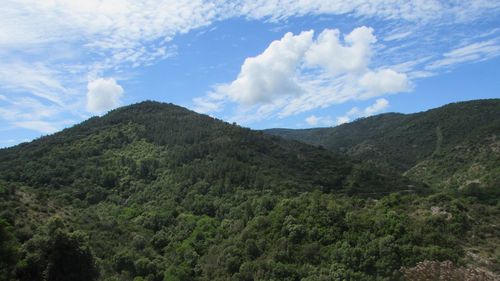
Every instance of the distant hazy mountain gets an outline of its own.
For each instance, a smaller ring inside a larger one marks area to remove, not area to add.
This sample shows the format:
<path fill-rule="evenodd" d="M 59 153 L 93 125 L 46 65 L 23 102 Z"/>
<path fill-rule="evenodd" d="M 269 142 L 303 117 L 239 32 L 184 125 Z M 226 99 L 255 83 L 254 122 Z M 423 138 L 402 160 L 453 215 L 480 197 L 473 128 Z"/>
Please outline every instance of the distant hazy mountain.
<path fill-rule="evenodd" d="M 326 148 L 365 161 L 371 161 L 379 166 L 389 167 L 412 178 L 434 185 L 462 189 L 485 189 L 498 192 L 500 188 L 500 99 L 492 99 L 455 103 L 424 112 L 409 114 L 388 113 L 361 119 L 335 127 L 297 130 L 287 129 L 269 129 L 264 132 Z"/>

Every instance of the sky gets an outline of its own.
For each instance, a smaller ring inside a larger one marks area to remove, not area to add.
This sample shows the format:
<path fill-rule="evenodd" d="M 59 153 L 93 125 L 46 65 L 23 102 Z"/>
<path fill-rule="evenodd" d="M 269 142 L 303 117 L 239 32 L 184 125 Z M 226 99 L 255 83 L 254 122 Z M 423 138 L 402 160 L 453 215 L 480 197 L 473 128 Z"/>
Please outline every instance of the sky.
<path fill-rule="evenodd" d="M 233 0 L 191 1 L 121 0 L 3 0 L 0 9 L 0 147 L 7 147 L 48 135 L 118 107 L 147 100 L 169 102 L 231 122 L 255 129 L 278 127 L 301 128 L 333 126 L 384 112 L 412 113 L 459 101 L 487 98 L 500 98 L 500 1 L 420 0 L 298 0 Z"/>

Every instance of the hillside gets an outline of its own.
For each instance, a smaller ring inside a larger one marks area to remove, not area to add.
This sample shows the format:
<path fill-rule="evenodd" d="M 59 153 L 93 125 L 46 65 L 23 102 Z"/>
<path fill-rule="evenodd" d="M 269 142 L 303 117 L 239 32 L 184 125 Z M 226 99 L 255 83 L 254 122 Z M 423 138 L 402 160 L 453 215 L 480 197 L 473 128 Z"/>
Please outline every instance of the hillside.
<path fill-rule="evenodd" d="M 174 105 L 151 102 L 144 102 L 116 110 L 101 118 L 95 117 L 81 124 L 51 136 L 4 150 L 0 152 L 0 167 L 3 179 L 54 189 L 77 185 L 77 181 L 85 180 L 92 184 L 110 188 L 116 187 L 121 179 L 127 176 L 137 180 L 152 181 L 161 176 L 172 176 L 177 184 L 191 185 L 201 181 L 220 188 L 233 185 L 278 191 L 309 191 L 317 189 L 324 191 L 373 192 L 378 188 L 388 191 L 407 188 L 409 181 L 386 172 L 373 175 L 374 185 L 365 180 L 359 181 L 358 174 L 374 172 L 371 167 L 367 168 L 337 154 L 297 142 L 288 141 L 217 120 Z"/>
<path fill-rule="evenodd" d="M 380 166 L 389 167 L 416 180 L 421 180 L 430 185 L 468 190 L 472 192 L 497 192 L 500 185 L 500 99 L 492 99 L 455 103 L 424 112 L 409 114 L 388 113 L 361 119 L 332 128 L 320 128 L 300 130 L 282 129 L 273 129 L 265 130 L 266 133 L 323 147 L 365 161 L 369 160 Z"/>
<path fill-rule="evenodd" d="M 232 125 L 171 104 L 143 102 L 114 110 L 102 117 L 95 117 L 56 134 L 0 151 L 0 280 L 333 280 L 402 280 L 401 267 L 412 267 L 425 260 L 438 261 L 450 260 L 458 266 L 473 265 L 498 275 L 498 228 L 494 223 L 499 214 L 497 206 L 484 204 L 466 195 L 431 192 L 426 186 L 376 165 L 361 162 L 335 152 Z"/>

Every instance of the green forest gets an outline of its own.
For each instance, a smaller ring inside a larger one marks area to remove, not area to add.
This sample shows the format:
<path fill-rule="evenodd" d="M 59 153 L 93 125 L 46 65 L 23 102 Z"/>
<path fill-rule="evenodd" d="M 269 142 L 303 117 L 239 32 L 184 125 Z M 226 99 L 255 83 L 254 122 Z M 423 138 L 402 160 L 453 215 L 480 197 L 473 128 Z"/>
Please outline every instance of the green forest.
<path fill-rule="evenodd" d="M 187 280 L 273 280 L 307 281 L 322 280 L 498 280 L 500 272 L 500 101 L 488 100 L 454 104 L 415 115 L 388 114 L 363 119 L 339 127 L 296 132 L 285 130 L 255 131 L 196 113 L 175 105 L 148 101 L 116 109 L 101 117 L 94 117 L 78 125 L 31 142 L 0 150 L 0 281 L 113 280 L 156 281 Z M 448 279 L 427 279 L 438 271 L 447 272 Z"/>
<path fill-rule="evenodd" d="M 454 103 L 428 111 L 411 114 L 389 113 L 358 119 L 357 121 L 330 128 L 318 128 L 298 130 L 286 129 L 270 129 L 263 131 L 269 134 L 303 142 L 322 147 L 364 162 L 369 162 L 407 176 L 413 179 L 441 189 L 459 189 L 482 196 L 486 200 L 491 198 L 493 205 L 498 198 L 500 190 L 499 140 L 500 128 L 500 99 L 491 99 Z"/>

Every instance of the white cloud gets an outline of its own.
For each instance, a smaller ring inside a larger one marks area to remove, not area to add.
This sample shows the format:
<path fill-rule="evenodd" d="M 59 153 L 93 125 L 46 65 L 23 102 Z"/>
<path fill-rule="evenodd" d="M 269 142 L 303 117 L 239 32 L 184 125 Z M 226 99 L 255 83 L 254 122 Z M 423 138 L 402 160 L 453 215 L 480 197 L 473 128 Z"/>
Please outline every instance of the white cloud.
<path fill-rule="evenodd" d="M 309 14 L 351 14 L 361 17 L 375 17 L 385 19 L 402 20 L 414 22 L 429 21 L 435 20 L 446 17 L 451 22 L 467 22 L 479 17 L 486 12 L 498 10 L 500 6 L 496 1 L 481 0 L 471 1 L 461 1 L 421 0 L 417 1 L 405 0 L 356 0 L 352 1 L 338 0 L 319 0 L 297 1 L 263 0 L 255 0 L 251 1 L 242 1 L 241 11 L 245 14 L 252 18 L 264 18 L 268 17 L 275 21 L 287 18 L 291 16 L 301 16 Z"/>
<path fill-rule="evenodd" d="M 306 123 L 311 126 L 331 126 L 335 124 L 335 123 L 330 116 L 320 116 L 312 115 L 306 118 L 305 119 Z"/>
<path fill-rule="evenodd" d="M 376 40 L 372 28 L 362 26 L 343 36 L 342 41 L 340 31 L 332 29 L 325 29 L 314 40 L 313 31 L 303 32 L 297 35 L 290 33 L 285 34 L 280 40 L 273 41 L 260 55 L 246 59 L 237 78 L 231 83 L 216 85 L 208 95 L 194 99 L 194 103 L 199 109 L 206 110 L 214 109 L 221 110 L 222 105 L 233 102 L 239 105 L 238 112 L 232 119 L 242 124 L 273 116 L 285 117 L 318 108 L 322 108 L 352 100 L 365 99 L 410 90 L 408 78 L 405 74 L 388 68 L 373 70 L 369 67 L 374 44 Z"/>
<path fill-rule="evenodd" d="M 225 3 L 207 2 L 199 0 L 189 1 L 157 1 L 109 0 L 105 1 L 97 0 L 73 1 L 28 1 L 9 1 L 3 3 L 1 12 L 3 16 L 1 22 L 6 40 L 2 42 L 8 46 L 17 45 L 29 45 L 50 43 L 60 41 L 84 41 L 85 46 L 92 49 L 104 51 L 111 50 L 140 50 L 147 41 L 162 39 L 170 40 L 176 33 L 184 33 L 194 28 L 207 25 L 217 17 L 217 13 L 224 7 Z"/>
<path fill-rule="evenodd" d="M 319 122 L 320 119 L 314 115 L 312 115 L 308 117 L 305 120 L 308 124 L 312 126 L 316 126 Z"/>
<path fill-rule="evenodd" d="M 338 125 L 350 122 L 353 119 L 361 117 L 368 117 L 374 115 L 383 111 L 389 107 L 389 103 L 388 100 L 382 98 L 376 100 L 375 103 L 361 110 L 357 107 L 354 107 L 350 110 L 344 115 L 339 117 L 337 117 L 337 125 Z"/>
<path fill-rule="evenodd" d="M 363 116 L 370 116 L 380 112 L 384 110 L 389 106 L 389 102 L 385 99 L 377 99 L 375 103 L 365 108 L 363 112 L 364 113 Z"/>
<path fill-rule="evenodd" d="M 346 123 L 350 122 L 350 118 L 346 116 L 340 116 L 342 117 L 337 117 L 337 125 L 345 124 Z"/>
<path fill-rule="evenodd" d="M 382 69 L 382 70 L 366 72 L 359 80 L 359 85 L 363 87 L 367 92 L 362 96 L 369 97 L 378 96 L 382 94 L 386 94 L 402 92 L 408 91 L 410 87 L 407 75 L 403 73 L 399 73 L 391 69 Z"/>
<path fill-rule="evenodd" d="M 68 93 L 68 90 L 59 81 L 59 73 L 40 63 L 30 65 L 22 63 L 4 63 L 0 63 L 0 88 L 17 92 L 27 93 L 62 106 L 64 97 L 63 97 L 57 93 Z"/>
<path fill-rule="evenodd" d="M 443 54 L 443 58 L 433 62 L 426 69 L 432 70 L 447 67 L 461 63 L 473 61 L 480 61 L 493 58 L 500 55 L 500 40 L 496 39 L 484 41 L 474 43 L 455 49 Z"/>
<path fill-rule="evenodd" d="M 0 109 L 0 118 L 7 121 L 12 126 L 23 128 L 43 133 L 52 133 L 62 128 L 62 126 L 69 124 L 71 121 L 60 116 L 61 110 L 60 106 L 53 104 L 48 105 L 40 102 L 37 99 L 29 97 L 22 97 L 11 99 L 2 95 L 0 98 L 4 103 Z"/>
<path fill-rule="evenodd" d="M 117 83 L 115 79 L 111 78 L 103 79 L 105 78 L 99 78 L 88 83 L 87 102 L 87 111 L 98 114 L 107 111 L 116 107 L 120 104 L 120 99 L 123 94 L 123 88 Z"/>
<path fill-rule="evenodd" d="M 222 110 L 223 105 L 223 101 L 212 99 L 209 97 L 198 97 L 193 99 L 194 106 L 193 110 L 200 113 L 218 112 Z"/>
<path fill-rule="evenodd" d="M 18 127 L 36 131 L 47 134 L 56 132 L 59 128 L 55 126 L 54 125 L 53 123 L 45 121 L 38 120 L 34 120 L 32 121 L 19 121 L 13 122 L 13 126 L 14 125 Z"/>
<path fill-rule="evenodd" d="M 353 107 L 352 109 L 348 111 L 346 115 L 349 116 L 359 116 L 361 113 L 360 109 L 357 107 Z"/>
<path fill-rule="evenodd" d="M 409 36 L 414 32 L 411 31 L 402 31 L 400 32 L 389 34 L 388 35 L 384 37 L 384 41 L 394 41 L 403 39 Z"/>
<path fill-rule="evenodd" d="M 371 49 L 371 45 L 377 41 L 373 33 L 373 29 L 363 26 L 353 30 L 352 32 L 344 37 L 345 43 L 340 42 L 340 34 L 339 30 L 325 29 L 318 37 L 308 50 L 305 56 L 305 64 L 312 67 L 319 67 L 325 69 L 332 75 L 347 73 L 364 71 L 367 67 L 370 61 Z"/>
<path fill-rule="evenodd" d="M 46 107 L 55 107 L 59 110 L 43 120 L 60 128 L 58 121 L 61 112 L 79 119 L 83 118 L 86 109 L 96 113 L 116 105 L 119 95 L 116 89 L 107 95 L 95 95 L 89 90 L 89 98 L 86 103 L 85 90 L 88 80 L 94 80 L 104 75 L 119 77 L 130 77 L 134 68 L 151 64 L 175 54 L 177 48 L 170 42 L 175 36 L 199 27 L 208 25 L 219 18 L 219 12 L 226 3 L 206 2 L 201 0 L 185 1 L 124 0 L 46 1 L 28 0 L 12 1 L 8 0 L 2 2 L 0 9 L 0 88 L 11 101 L 23 97 L 35 98 Z M 34 122 L 42 120 L 25 120 L 18 113 L 29 114 L 28 106 L 17 105 L 2 108 L 4 112 L 10 116 L 17 116 L 17 120 L 2 118 L 14 126 L 37 129 Z M 46 131 L 50 131 L 47 126 L 42 126 Z"/>
<path fill-rule="evenodd" d="M 342 15 L 358 22 L 374 19 L 389 25 L 380 38 L 398 40 L 409 39 L 420 42 L 443 42 L 457 46 L 458 39 L 469 38 L 473 32 L 448 33 L 444 41 L 440 27 L 446 25 L 451 26 L 455 23 L 468 23 L 478 20 L 496 18 L 500 9 L 500 2 L 484 0 L 470 1 L 412 0 L 370 0 L 366 1 L 322 0 L 296 1 L 264 0 L 103 0 L 68 1 L 58 0 L 42 1 L 34 0 L 5 0 L 0 7 L 0 86 L 9 98 L 28 97 L 35 98 L 45 105 L 53 103 L 59 110 L 51 118 L 62 112 L 81 118 L 85 105 L 85 88 L 88 81 L 104 75 L 122 79 L 129 77 L 138 67 L 150 65 L 175 54 L 177 49 L 172 43 L 172 38 L 232 17 L 279 22 L 283 22 L 292 17 L 307 15 Z M 232 100 L 243 104 L 264 103 L 255 110 L 267 117 L 278 111 L 280 117 L 356 98 L 363 91 L 352 76 L 334 79 L 321 73 L 313 76 L 303 73 L 296 75 L 294 71 L 288 81 L 282 79 L 276 84 L 261 77 L 255 81 L 265 82 L 261 87 L 269 92 L 260 95 L 232 93 Z M 341 41 L 339 31 L 332 30 L 323 34 L 324 42 L 316 39 L 317 57 L 311 50 L 308 62 L 301 62 L 310 68 L 315 67 L 341 76 L 356 70 L 363 72 L 364 67 L 370 65 L 370 57 L 375 48 L 353 34 L 345 36 Z M 492 56 L 483 54 L 453 55 L 433 64 L 438 68 L 462 62 L 482 60 Z M 226 100 L 203 97 L 194 101 L 204 111 L 220 111 Z M 334 60 L 321 61 L 322 51 L 329 51 L 328 44 L 337 46 Z M 227 93 L 247 83 L 258 89 L 252 81 L 243 81 L 257 76 L 251 75 L 227 89 Z M 413 46 L 406 56 L 413 58 L 420 54 L 421 48 Z M 412 70 L 414 77 L 425 77 L 435 72 Z M 363 38 L 370 38 L 368 30 L 359 30 Z M 395 61 L 401 57 L 390 53 L 386 55 Z M 288 72 L 275 70 L 274 74 L 278 76 Z M 257 62 L 248 70 L 261 68 Z M 377 69 L 385 64 L 375 63 L 372 67 Z M 395 22 L 400 32 L 393 34 Z M 403 33 L 407 28 L 411 27 L 412 34 Z M 440 53 L 449 52 L 448 47 Z M 345 56 L 350 60 L 340 60 Z M 269 95 L 273 88 L 277 91 Z M 420 33 L 417 26 L 422 26 Z"/>
<path fill-rule="evenodd" d="M 225 85 L 218 85 L 216 91 L 226 94 L 231 100 L 244 105 L 252 105 L 271 102 L 277 97 L 281 96 L 298 95 L 303 91 L 300 86 L 296 78 L 295 72 L 302 60 L 305 53 L 312 43 L 313 31 L 302 32 L 298 35 L 294 35 L 290 32 L 285 34 L 280 40 L 273 41 L 263 53 L 255 57 L 250 57 L 244 60 L 240 73 L 236 80 L 229 84 Z"/>
<path fill-rule="evenodd" d="M 50 117 L 56 115 L 60 110 L 59 106 L 53 105 L 46 105 L 33 98 L 24 97 L 26 98 L 18 98 L 13 100 L 7 99 L 3 99 L 10 105 L 2 106 L 0 109 L 0 117 L 7 120 L 11 121 L 18 121 L 22 120 L 27 121 L 38 120 Z"/>

